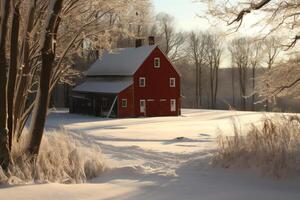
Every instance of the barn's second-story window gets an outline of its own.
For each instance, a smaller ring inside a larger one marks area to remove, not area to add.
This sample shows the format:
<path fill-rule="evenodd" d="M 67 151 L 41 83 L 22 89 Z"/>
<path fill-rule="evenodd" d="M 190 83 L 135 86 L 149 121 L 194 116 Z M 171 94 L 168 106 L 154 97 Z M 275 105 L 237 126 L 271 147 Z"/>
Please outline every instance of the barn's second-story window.
<path fill-rule="evenodd" d="M 169 86 L 172 87 L 176 87 L 176 79 L 174 78 L 170 78 L 169 82 Z"/>
<path fill-rule="evenodd" d="M 159 59 L 158 57 L 154 59 L 154 67 L 156 68 L 160 68 L 160 57 Z"/>
<path fill-rule="evenodd" d="M 122 107 L 125 108 L 127 107 L 127 99 L 122 99 L 122 103 L 121 101 L 122 105 Z"/>
<path fill-rule="evenodd" d="M 146 78 L 144 77 L 140 77 L 139 80 L 139 87 L 146 87 Z"/>

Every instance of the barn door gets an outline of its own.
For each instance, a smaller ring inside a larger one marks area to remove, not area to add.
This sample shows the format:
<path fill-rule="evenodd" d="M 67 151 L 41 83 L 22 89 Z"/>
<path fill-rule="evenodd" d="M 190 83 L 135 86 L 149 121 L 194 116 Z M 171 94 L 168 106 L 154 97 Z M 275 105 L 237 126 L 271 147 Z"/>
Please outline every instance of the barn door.
<path fill-rule="evenodd" d="M 153 99 L 147 99 L 146 105 L 147 103 L 146 110 L 146 116 L 149 117 L 153 117 L 158 116 L 158 107 L 157 102 Z"/>
<path fill-rule="evenodd" d="M 166 116 L 169 112 L 169 105 L 167 99 L 160 99 L 159 104 L 159 110 L 158 108 L 159 112 L 159 116 Z"/>
<path fill-rule="evenodd" d="M 140 100 L 140 113 L 144 113 L 145 115 L 146 107 L 146 101 L 144 100 Z"/>
<path fill-rule="evenodd" d="M 172 112 L 176 112 L 176 99 L 171 99 L 170 104 L 170 111 Z"/>

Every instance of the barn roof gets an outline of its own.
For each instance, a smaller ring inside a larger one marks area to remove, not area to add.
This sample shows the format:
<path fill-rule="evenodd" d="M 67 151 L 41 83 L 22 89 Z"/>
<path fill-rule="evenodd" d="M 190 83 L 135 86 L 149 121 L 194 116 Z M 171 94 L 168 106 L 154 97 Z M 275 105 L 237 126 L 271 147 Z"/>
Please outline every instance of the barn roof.
<path fill-rule="evenodd" d="M 100 75 L 108 76 L 112 75 L 129 76 L 133 75 L 155 48 L 156 46 L 157 45 L 153 45 L 149 46 L 143 46 L 136 48 L 124 48 L 112 53 L 107 53 L 109 52 L 104 53 L 101 59 L 99 59 L 93 63 L 87 72 L 87 76 L 102 76 Z"/>
<path fill-rule="evenodd" d="M 98 79 L 100 78 L 96 79 L 89 79 L 87 80 L 83 83 L 74 88 L 73 91 L 77 92 L 90 93 L 102 93 L 117 94 L 122 91 L 128 87 L 133 84 L 133 82 L 132 78 L 116 78 L 110 79 L 106 78 Z"/>

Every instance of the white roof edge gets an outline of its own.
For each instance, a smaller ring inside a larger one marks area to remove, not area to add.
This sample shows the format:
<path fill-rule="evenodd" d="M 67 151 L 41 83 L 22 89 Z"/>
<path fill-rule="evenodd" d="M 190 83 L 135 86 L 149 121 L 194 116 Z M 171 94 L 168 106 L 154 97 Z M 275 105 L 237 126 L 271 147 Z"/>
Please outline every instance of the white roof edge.
<path fill-rule="evenodd" d="M 113 80 L 99 79 L 93 79 L 87 80 L 81 84 L 72 89 L 72 91 L 76 92 L 87 93 L 98 93 L 113 94 L 117 94 L 121 92 L 132 85 L 133 84 L 133 80 L 128 78 L 129 79 L 117 79 Z"/>

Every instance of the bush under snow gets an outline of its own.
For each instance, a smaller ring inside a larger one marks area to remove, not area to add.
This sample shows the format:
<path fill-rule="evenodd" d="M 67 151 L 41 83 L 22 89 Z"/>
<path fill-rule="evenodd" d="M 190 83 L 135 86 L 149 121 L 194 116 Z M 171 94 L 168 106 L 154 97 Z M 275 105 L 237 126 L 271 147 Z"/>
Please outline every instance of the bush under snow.
<path fill-rule="evenodd" d="M 15 155 L 22 155 L 24 147 L 26 144 L 26 140 L 22 139 L 17 148 L 15 148 L 13 155 L 13 159 L 14 164 L 10 166 L 8 172 L 4 173 L 0 166 L 0 183 L 17 184 L 29 182 L 48 182 L 71 183 L 81 183 L 98 175 L 105 170 L 104 158 L 98 145 L 94 144 L 83 139 L 77 139 L 73 136 L 69 135 L 65 130 L 60 132 L 50 132 L 45 134 L 43 138 L 39 156 L 36 165 L 33 165 L 26 156 L 18 157 L 14 156 Z"/>
<path fill-rule="evenodd" d="M 252 125 L 250 129 L 244 135 L 235 123 L 234 130 L 235 135 L 232 137 L 219 136 L 218 150 L 215 155 L 213 160 L 213 164 L 227 168 L 232 168 L 236 167 L 241 168 L 251 168 L 260 170 L 263 174 L 277 178 L 282 178 L 292 173 L 300 170 L 300 119 L 296 116 L 291 117 L 283 117 L 279 119 L 264 119 L 262 126 L 256 126 Z"/>

